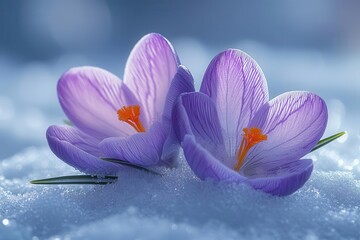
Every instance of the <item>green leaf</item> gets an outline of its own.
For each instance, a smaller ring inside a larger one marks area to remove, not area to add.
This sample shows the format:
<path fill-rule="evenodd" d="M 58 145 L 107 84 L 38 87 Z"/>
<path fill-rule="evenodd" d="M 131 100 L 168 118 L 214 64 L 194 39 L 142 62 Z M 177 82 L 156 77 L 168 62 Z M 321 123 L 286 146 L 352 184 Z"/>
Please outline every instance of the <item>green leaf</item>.
<path fill-rule="evenodd" d="M 316 145 L 310 152 L 314 151 L 324 146 L 340 137 L 344 135 L 345 134 L 347 133 L 345 132 L 341 132 L 326 138 L 319 141 Z"/>
<path fill-rule="evenodd" d="M 30 183 L 35 184 L 58 184 L 56 185 L 65 184 L 87 184 L 104 185 L 108 184 L 113 183 L 117 180 L 118 176 L 102 176 L 104 177 L 89 175 L 72 175 L 68 176 L 64 176 L 52 178 L 43 179 L 35 180 L 30 181 Z"/>
<path fill-rule="evenodd" d="M 127 161 L 118 159 L 110 158 L 101 158 L 102 160 L 118 164 L 126 166 L 139 170 L 145 171 L 149 173 L 151 173 L 155 175 L 159 175 L 161 176 L 163 175 L 157 172 L 144 167 L 140 165 L 131 163 Z"/>
<path fill-rule="evenodd" d="M 62 121 L 67 125 L 72 126 L 73 126 L 73 124 L 70 120 L 66 119 Z"/>

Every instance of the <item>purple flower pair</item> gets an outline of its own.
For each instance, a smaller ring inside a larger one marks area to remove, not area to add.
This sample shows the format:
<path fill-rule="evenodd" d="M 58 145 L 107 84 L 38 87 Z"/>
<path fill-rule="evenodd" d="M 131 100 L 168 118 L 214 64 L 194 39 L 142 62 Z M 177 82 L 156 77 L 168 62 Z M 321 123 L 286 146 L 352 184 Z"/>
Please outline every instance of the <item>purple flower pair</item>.
<path fill-rule="evenodd" d="M 47 132 L 47 138 L 51 149 L 59 158 L 83 172 L 95 174 L 105 174 L 117 172 L 121 166 L 100 160 L 100 157 L 120 159 L 142 166 L 172 166 L 177 157 L 180 142 L 189 166 L 199 178 L 241 182 L 275 195 L 288 195 L 300 188 L 309 178 L 313 167 L 311 159 L 299 160 L 315 146 L 324 132 L 327 120 L 327 112 L 325 102 L 316 95 L 306 92 L 291 92 L 283 94 L 269 101 L 266 80 L 260 68 L 252 58 L 238 50 L 227 50 L 214 58 L 207 69 L 199 92 L 194 92 L 192 75 L 181 65 L 170 43 L 159 34 L 149 34 L 141 39 L 131 53 L 126 66 L 123 82 L 107 71 L 92 67 L 84 67 L 71 69 L 60 78 L 58 85 L 59 100 L 64 111 L 74 126 L 50 126 Z"/>

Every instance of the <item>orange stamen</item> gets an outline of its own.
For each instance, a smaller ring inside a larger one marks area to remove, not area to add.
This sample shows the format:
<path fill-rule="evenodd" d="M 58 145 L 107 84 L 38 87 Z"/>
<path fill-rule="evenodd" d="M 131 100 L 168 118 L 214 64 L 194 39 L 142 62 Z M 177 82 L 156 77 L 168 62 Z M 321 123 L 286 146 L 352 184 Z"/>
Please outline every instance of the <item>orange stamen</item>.
<path fill-rule="evenodd" d="M 127 123 L 133 127 L 137 132 L 145 132 L 145 129 L 142 124 L 139 118 L 140 114 L 140 106 L 138 105 L 135 105 L 131 106 L 125 106 L 120 109 L 117 111 L 118 117 L 119 120 Z"/>
<path fill-rule="evenodd" d="M 244 128 L 243 138 L 240 145 L 237 156 L 238 161 L 234 168 L 235 171 L 239 171 L 240 169 L 243 164 L 245 157 L 248 152 L 252 147 L 261 142 L 267 140 L 267 136 L 266 134 L 262 134 L 262 130 L 260 128 L 254 127 L 249 128 Z"/>

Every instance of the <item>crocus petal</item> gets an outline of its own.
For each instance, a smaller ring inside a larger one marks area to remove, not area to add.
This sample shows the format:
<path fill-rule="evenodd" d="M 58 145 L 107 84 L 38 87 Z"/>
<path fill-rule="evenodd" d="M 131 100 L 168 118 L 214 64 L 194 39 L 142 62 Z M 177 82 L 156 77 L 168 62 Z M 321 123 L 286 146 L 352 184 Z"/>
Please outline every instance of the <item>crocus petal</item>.
<path fill-rule="evenodd" d="M 202 93 L 197 93 L 185 93 L 180 96 L 174 108 L 173 121 L 174 128 L 179 140 L 182 141 L 185 135 L 191 135 L 195 137 L 196 141 L 209 151 L 216 157 L 223 157 L 220 159 L 226 163 L 227 158 L 219 120 L 214 103 L 212 101 L 208 96 Z"/>
<path fill-rule="evenodd" d="M 172 82 L 166 98 L 166 101 L 163 114 L 163 123 L 171 124 L 172 120 L 172 116 L 173 108 L 180 94 L 187 92 L 195 92 L 194 86 L 194 82 L 193 78 L 191 74 L 186 67 L 180 65 L 174 78 Z M 167 165 L 173 167 L 176 163 L 178 158 L 179 148 L 179 142 L 177 137 L 173 128 L 174 124 L 172 124 L 169 131 L 169 134 L 164 144 L 163 149 L 162 157 L 163 161 L 167 163 Z"/>
<path fill-rule="evenodd" d="M 176 73 L 179 65 L 180 64 L 177 56 L 169 41 L 159 34 L 149 34 L 145 36 L 136 44 L 129 57 L 125 68 L 124 81 L 144 107 L 143 110 L 144 115 L 150 126 L 153 122 L 161 120 L 162 115 L 164 108 L 166 96 L 172 80 Z"/>
<path fill-rule="evenodd" d="M 298 160 L 284 164 L 281 168 L 273 169 L 269 171 L 265 175 L 261 177 L 257 176 L 256 178 L 249 178 L 246 182 L 256 189 L 275 195 L 283 196 L 291 194 L 303 186 L 304 184 L 309 178 L 313 169 L 312 160 L 308 159 L 304 159 L 302 160 Z"/>
<path fill-rule="evenodd" d="M 211 153 L 201 146 L 201 144 L 197 143 L 195 137 L 190 135 L 185 135 L 183 139 L 182 145 L 184 152 L 185 157 L 189 165 L 193 171 L 199 178 L 203 180 L 208 179 L 218 180 L 231 181 L 241 182 L 245 180 L 245 178 L 231 169 L 224 165 L 220 160 L 215 158 Z"/>
<path fill-rule="evenodd" d="M 88 135 L 73 127 L 67 126 L 50 126 L 48 129 L 46 134 L 48 143 L 51 149 L 55 155 L 68 164 L 83 172 L 93 174 L 106 174 L 115 173 L 120 168 L 117 165 L 103 161 L 98 158 L 102 155 L 97 147 L 99 140 Z"/>
<path fill-rule="evenodd" d="M 99 144 L 100 148 L 107 158 L 113 158 L 127 161 L 132 163 L 137 164 L 144 166 L 150 166 L 157 165 L 161 164 L 161 160 L 163 146 L 167 136 L 169 130 L 169 126 L 165 126 L 159 122 L 155 122 L 152 126 L 147 132 L 134 134 L 128 137 L 118 137 L 108 138 L 104 140 Z"/>
<path fill-rule="evenodd" d="M 174 78 L 169 89 L 166 99 L 163 115 L 164 119 L 168 120 L 169 121 L 171 120 L 172 112 L 173 107 L 179 95 L 183 93 L 189 92 L 193 92 L 195 91 L 194 86 L 194 82 L 193 78 L 191 74 L 186 67 L 180 65 Z"/>
<path fill-rule="evenodd" d="M 263 133 L 267 135 L 267 140 L 258 144 L 251 150 L 246 158 L 242 171 L 246 175 L 254 169 L 264 171 L 277 167 L 281 167 L 286 163 L 295 159 L 299 159 L 309 152 L 316 144 L 324 133 L 327 121 L 327 110 L 325 102 L 321 98 L 314 94 L 307 92 L 287 92 L 275 98 L 261 108 L 249 125 L 249 127 L 257 127 L 262 129 Z"/>
<path fill-rule="evenodd" d="M 230 49 L 221 53 L 215 57 L 209 65 L 204 76 L 200 91 L 208 95 L 214 101 L 217 110 L 224 136 L 225 144 L 228 153 L 233 156 L 236 154 L 241 140 L 241 134 L 244 127 L 246 127 L 257 111 L 262 105 L 268 101 L 268 91 L 266 81 L 262 71 L 255 60 L 242 51 L 234 49 Z"/>
<path fill-rule="evenodd" d="M 74 125 L 86 133 L 99 139 L 101 139 L 112 136 L 127 136 L 136 132 L 131 126 L 118 120 L 117 110 L 124 106 L 138 104 L 133 95 L 130 91 L 117 77 L 103 69 L 92 67 L 79 67 L 71 69 L 62 75 L 57 86 L 59 100 L 62 107 L 67 116 Z"/>

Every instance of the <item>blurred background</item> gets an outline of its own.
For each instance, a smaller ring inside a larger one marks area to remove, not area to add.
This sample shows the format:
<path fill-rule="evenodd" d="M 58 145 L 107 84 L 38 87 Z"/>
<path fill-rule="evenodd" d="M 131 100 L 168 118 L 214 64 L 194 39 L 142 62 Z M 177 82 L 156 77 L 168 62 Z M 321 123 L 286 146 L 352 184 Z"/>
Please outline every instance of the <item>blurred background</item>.
<path fill-rule="evenodd" d="M 164 0 L 148 1 L 52 0 L 35 0 L 31 1 L 19 0 L 1 0 L 0 5 L 0 159 L 7 158 L 28 147 L 46 145 L 45 132 L 47 127 L 52 124 L 61 124 L 66 117 L 62 112 L 57 101 L 56 90 L 56 83 L 61 74 L 71 67 L 85 65 L 99 66 L 113 72 L 121 78 L 127 57 L 133 46 L 142 36 L 150 32 L 159 32 L 170 40 L 179 54 L 182 63 L 188 67 L 195 77 L 197 89 L 207 65 L 216 54 L 228 48 L 238 48 L 246 52 L 256 59 L 262 68 L 267 78 L 271 98 L 289 90 L 307 90 L 315 92 L 324 98 L 329 107 L 329 123 L 326 136 L 346 129 L 348 136 L 339 141 L 340 161 L 344 153 L 348 164 L 359 164 L 360 142 L 359 122 L 360 84 L 360 1 L 354 0 L 280 1 L 198 0 L 168 1 Z"/>

